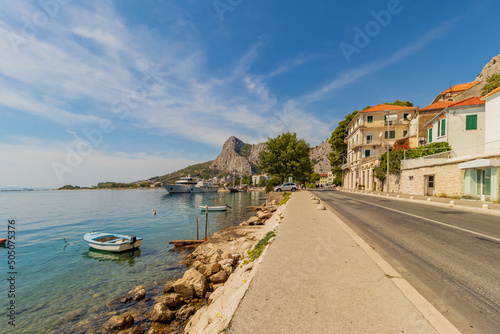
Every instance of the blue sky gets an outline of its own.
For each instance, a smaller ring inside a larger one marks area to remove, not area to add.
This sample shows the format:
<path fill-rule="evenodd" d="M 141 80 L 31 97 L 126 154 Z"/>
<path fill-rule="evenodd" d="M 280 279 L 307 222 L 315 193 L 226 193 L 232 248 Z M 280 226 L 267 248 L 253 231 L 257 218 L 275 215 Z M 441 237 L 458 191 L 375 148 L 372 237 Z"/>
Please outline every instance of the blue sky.
<path fill-rule="evenodd" d="M 23 1 L 4 1 L 0 19 L 0 187 L 57 187 L 67 184 L 89 186 L 101 181 L 129 182 L 171 172 L 191 164 L 214 159 L 227 138 L 233 134 L 248 143 L 262 142 L 285 131 L 293 131 L 314 146 L 327 138 L 347 113 L 384 101 L 409 100 L 420 106 L 428 105 L 438 93 L 455 84 L 473 81 L 484 65 L 500 52 L 500 36 L 497 25 L 500 6 L 497 0 L 457 1 L 398 0 L 380 1 L 252 1 L 248 0 L 80 1 L 58 0 Z"/>

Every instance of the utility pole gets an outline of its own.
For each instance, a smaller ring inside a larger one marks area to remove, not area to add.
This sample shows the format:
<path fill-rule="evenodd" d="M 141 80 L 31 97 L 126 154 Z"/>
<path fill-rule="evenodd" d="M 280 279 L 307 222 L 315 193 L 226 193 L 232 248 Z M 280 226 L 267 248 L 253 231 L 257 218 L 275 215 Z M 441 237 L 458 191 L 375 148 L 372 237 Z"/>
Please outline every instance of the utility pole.
<path fill-rule="evenodd" d="M 387 183 L 387 194 L 389 194 L 389 187 L 390 189 L 389 182 L 389 170 L 390 160 L 389 156 L 390 150 L 389 152 L 390 129 L 389 125 L 392 117 L 395 120 L 397 120 L 397 114 L 392 114 L 391 116 L 389 111 L 388 110 L 386 116 L 387 128 L 387 173 L 386 177 Z"/>

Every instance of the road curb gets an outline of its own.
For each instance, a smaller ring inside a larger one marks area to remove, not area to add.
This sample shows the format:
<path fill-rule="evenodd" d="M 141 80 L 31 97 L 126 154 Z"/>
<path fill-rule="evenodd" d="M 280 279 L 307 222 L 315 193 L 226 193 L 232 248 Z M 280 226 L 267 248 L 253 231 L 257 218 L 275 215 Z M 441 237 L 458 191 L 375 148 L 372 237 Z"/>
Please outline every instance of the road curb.
<path fill-rule="evenodd" d="M 322 201 L 335 222 L 339 224 L 376 264 L 383 271 L 386 276 L 391 278 L 391 280 L 395 285 L 416 308 L 433 327 L 440 333 L 447 334 L 462 333 L 447 319 L 404 278 L 386 261 L 367 243 L 337 216 L 330 204 Z"/>

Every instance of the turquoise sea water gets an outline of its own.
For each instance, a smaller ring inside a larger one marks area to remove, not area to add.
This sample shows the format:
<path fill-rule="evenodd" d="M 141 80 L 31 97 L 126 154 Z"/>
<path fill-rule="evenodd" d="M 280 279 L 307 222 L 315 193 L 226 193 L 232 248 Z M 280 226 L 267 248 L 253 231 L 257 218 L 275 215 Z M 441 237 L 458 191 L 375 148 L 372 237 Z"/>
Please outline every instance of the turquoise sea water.
<path fill-rule="evenodd" d="M 81 333 L 83 328 L 99 327 L 109 318 L 114 308 L 104 305 L 140 284 L 145 285 L 149 294 L 159 292 L 167 280 L 181 276 L 185 268 L 181 262 L 188 253 L 173 251 L 168 242 L 174 239 L 196 239 L 196 219 L 200 217 L 200 238 L 204 232 L 204 214 L 199 210 L 198 205 L 229 205 L 234 209 L 227 212 L 209 213 L 210 235 L 225 227 L 238 224 L 252 215 L 244 206 L 261 204 L 264 193 L 184 194 L 169 195 L 163 189 L 151 190 L 133 190 L 0 192 L 0 237 L 6 237 L 8 220 L 15 220 L 16 242 L 15 292 L 16 318 L 16 327 L 8 326 L 7 308 L 12 298 L 8 298 L 9 282 L 7 249 L 0 247 L 0 287 L 1 313 L 0 333 Z M 83 234 L 90 231 L 99 231 L 140 236 L 144 239 L 140 251 L 118 255 L 90 250 L 88 245 L 82 239 Z M 151 209 L 156 210 L 157 215 L 153 216 Z"/>

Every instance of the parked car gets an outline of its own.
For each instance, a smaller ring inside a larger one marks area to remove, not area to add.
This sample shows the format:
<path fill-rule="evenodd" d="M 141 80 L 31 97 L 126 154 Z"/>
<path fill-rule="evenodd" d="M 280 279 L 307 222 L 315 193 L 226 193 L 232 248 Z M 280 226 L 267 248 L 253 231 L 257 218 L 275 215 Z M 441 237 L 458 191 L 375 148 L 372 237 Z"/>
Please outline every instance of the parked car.
<path fill-rule="evenodd" d="M 275 192 L 288 191 L 295 191 L 299 188 L 298 187 L 296 183 L 284 183 L 286 184 L 279 185 L 273 188 L 274 193 Z"/>

